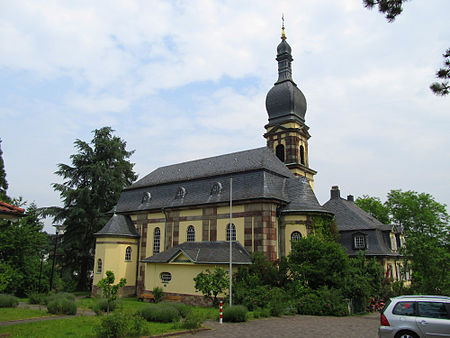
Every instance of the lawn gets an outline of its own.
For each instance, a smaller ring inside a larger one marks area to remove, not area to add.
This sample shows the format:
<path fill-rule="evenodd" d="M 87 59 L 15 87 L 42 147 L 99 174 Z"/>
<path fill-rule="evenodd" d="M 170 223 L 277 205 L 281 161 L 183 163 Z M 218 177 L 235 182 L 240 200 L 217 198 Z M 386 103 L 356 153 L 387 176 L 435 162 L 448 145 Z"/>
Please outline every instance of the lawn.
<path fill-rule="evenodd" d="M 19 308 L 0 308 L 0 322 L 5 321 L 9 321 L 34 318 L 39 317 L 40 317 L 53 316 L 46 311 L 43 311 L 35 309 Z"/>

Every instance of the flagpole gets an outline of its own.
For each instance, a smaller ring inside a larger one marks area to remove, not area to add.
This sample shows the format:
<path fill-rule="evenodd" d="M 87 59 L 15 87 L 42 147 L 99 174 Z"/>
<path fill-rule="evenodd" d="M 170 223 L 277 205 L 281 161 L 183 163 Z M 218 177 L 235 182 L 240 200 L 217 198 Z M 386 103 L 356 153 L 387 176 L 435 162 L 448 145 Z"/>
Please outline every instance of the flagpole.
<path fill-rule="evenodd" d="M 233 238 L 232 207 L 232 178 L 230 178 L 230 220 L 229 227 L 230 231 L 229 236 L 230 241 L 229 252 L 229 305 L 231 308 L 232 304 L 232 246 Z"/>

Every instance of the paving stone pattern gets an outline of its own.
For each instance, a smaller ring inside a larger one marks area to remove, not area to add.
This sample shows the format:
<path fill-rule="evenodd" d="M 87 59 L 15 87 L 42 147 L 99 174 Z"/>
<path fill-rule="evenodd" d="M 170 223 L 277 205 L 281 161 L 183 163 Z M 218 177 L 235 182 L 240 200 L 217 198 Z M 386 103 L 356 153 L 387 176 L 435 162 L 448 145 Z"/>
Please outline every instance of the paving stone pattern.
<path fill-rule="evenodd" d="M 271 318 L 256 320 L 244 323 L 226 323 L 220 324 L 216 322 L 209 321 L 204 324 L 214 330 L 200 332 L 195 334 L 196 337 L 218 337 L 222 338 L 235 337 L 298 337 L 312 338 L 320 337 L 353 338 L 374 338 L 378 337 L 377 331 L 379 324 L 379 314 L 375 313 L 362 316 L 340 317 L 293 316 L 287 316 L 280 318 Z"/>

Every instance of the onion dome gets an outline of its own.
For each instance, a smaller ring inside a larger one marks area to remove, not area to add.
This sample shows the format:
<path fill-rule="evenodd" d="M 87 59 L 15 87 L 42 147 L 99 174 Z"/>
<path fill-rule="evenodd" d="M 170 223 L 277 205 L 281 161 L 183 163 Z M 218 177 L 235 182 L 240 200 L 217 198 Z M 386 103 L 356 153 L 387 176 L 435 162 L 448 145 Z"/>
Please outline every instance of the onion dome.
<path fill-rule="evenodd" d="M 291 63 L 293 60 L 291 53 L 291 46 L 287 43 L 283 23 L 281 41 L 277 48 L 277 55 L 276 59 L 278 63 L 278 72 L 279 76 L 277 81 L 268 93 L 266 97 L 266 108 L 269 118 L 269 125 L 292 121 L 296 121 L 301 123 L 305 123 L 305 115 L 307 107 L 306 99 L 304 95 L 292 79 L 292 72 Z"/>

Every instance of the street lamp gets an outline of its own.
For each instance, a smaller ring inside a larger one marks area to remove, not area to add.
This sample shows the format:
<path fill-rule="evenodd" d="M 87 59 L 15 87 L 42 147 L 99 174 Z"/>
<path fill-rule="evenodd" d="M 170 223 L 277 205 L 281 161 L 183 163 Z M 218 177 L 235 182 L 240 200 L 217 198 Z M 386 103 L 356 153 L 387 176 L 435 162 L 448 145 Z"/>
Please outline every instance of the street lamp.
<path fill-rule="evenodd" d="M 56 252 L 58 240 L 59 230 L 59 226 L 57 225 L 55 225 L 56 230 L 55 235 L 55 239 L 54 250 L 52 266 L 50 280 L 50 286 L 49 290 L 50 292 L 53 288 L 53 283 L 54 271 L 56 256 Z"/>

